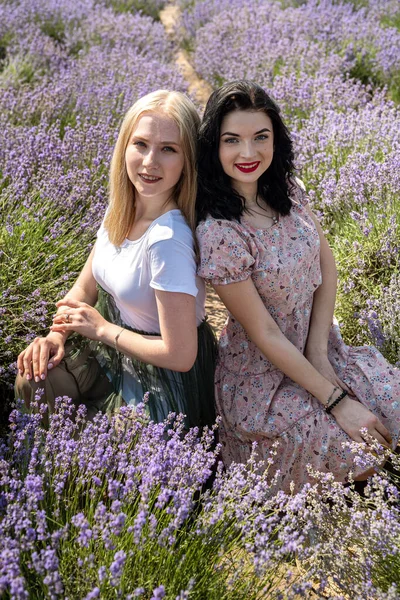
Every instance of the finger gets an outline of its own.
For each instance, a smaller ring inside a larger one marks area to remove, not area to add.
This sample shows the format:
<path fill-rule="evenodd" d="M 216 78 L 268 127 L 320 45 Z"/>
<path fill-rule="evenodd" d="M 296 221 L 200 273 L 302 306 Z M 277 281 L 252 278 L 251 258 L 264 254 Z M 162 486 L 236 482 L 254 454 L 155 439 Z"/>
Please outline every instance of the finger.
<path fill-rule="evenodd" d="M 359 431 L 355 433 L 348 433 L 349 437 L 354 441 L 358 443 L 365 443 L 365 441 L 362 437 Z"/>
<path fill-rule="evenodd" d="M 46 378 L 50 353 L 51 352 L 50 348 L 48 344 L 43 344 L 40 349 L 39 360 L 39 376 L 42 381 Z M 36 382 L 36 377 L 35 380 Z"/>
<path fill-rule="evenodd" d="M 40 346 L 39 344 L 35 343 L 33 347 L 32 360 L 33 377 L 36 383 L 40 381 L 40 355 L 41 351 Z"/>
<path fill-rule="evenodd" d="M 32 379 L 32 352 L 25 352 L 23 358 L 22 362 L 23 364 L 23 373 L 26 378 L 28 381 Z"/>
<path fill-rule="evenodd" d="M 61 323 L 66 322 L 66 323 L 70 322 L 73 315 L 73 309 L 69 308 L 64 308 L 66 309 L 62 311 L 58 311 L 53 317 L 53 322 Z"/>
<path fill-rule="evenodd" d="M 19 374 L 23 376 L 24 372 L 24 362 L 23 362 L 25 354 L 27 350 L 26 348 L 25 350 L 21 352 L 18 356 L 17 361 L 17 366 Z"/>
<path fill-rule="evenodd" d="M 376 430 L 370 433 L 371 437 L 375 440 L 381 445 L 385 447 L 390 447 L 390 445 L 386 439 Z M 368 440 L 366 440 L 367 442 L 368 444 Z"/>
<path fill-rule="evenodd" d="M 56 324 L 66 324 L 70 322 L 71 320 L 71 314 L 69 313 L 61 313 L 63 314 L 59 314 L 53 317 L 53 323 Z"/>
<path fill-rule="evenodd" d="M 59 307 L 64 306 L 72 308 L 78 308 L 85 305 L 85 303 L 75 300 L 69 299 L 67 298 L 56 302 L 56 306 Z"/>
<path fill-rule="evenodd" d="M 49 357 L 49 361 L 47 367 L 49 369 L 51 369 L 55 367 L 60 363 L 63 358 L 65 354 L 64 348 L 63 347 L 59 347 L 53 355 Z"/>
<path fill-rule="evenodd" d="M 375 424 L 375 428 L 381 436 L 385 439 L 387 445 L 388 443 L 390 447 L 392 443 L 392 437 L 390 433 L 384 425 L 378 420 L 379 421 Z"/>

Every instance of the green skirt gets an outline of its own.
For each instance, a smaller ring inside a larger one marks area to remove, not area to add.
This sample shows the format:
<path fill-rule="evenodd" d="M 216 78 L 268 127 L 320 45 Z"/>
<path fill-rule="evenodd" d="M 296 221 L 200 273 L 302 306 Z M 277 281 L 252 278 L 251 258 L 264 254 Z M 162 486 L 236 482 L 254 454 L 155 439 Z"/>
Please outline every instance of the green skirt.
<path fill-rule="evenodd" d="M 207 425 L 211 426 L 215 421 L 214 386 L 214 374 L 217 356 L 217 343 L 213 330 L 205 319 L 198 328 L 198 351 L 196 360 L 189 372 L 180 372 L 154 366 L 124 355 L 106 344 L 85 339 L 77 335 L 73 336 L 69 344 L 68 360 L 73 361 L 90 348 L 90 356 L 95 358 L 110 381 L 112 392 L 108 391 L 107 397 L 96 399 L 96 409 L 105 412 L 112 412 L 125 404 L 137 403 L 137 398 L 123 397 L 123 377 L 127 375 L 122 366 L 122 361 L 127 362 L 132 373 L 146 395 L 146 405 L 150 418 L 157 422 L 163 421 L 170 412 L 186 414 L 185 428 Z M 95 307 L 106 320 L 132 331 L 145 335 L 161 335 L 136 330 L 123 323 L 118 309 L 112 296 L 98 285 L 98 301 Z"/>

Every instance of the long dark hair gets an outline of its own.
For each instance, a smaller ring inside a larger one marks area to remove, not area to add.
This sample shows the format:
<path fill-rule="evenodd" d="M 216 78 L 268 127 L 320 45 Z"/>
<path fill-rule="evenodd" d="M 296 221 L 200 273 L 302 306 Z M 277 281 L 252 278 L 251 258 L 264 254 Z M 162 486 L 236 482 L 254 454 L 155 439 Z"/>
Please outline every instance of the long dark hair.
<path fill-rule="evenodd" d="M 228 82 L 212 93 L 207 103 L 199 132 L 198 151 L 198 191 L 196 205 L 198 223 L 209 215 L 215 218 L 239 221 L 245 210 L 245 199 L 232 188 L 230 179 L 223 170 L 219 157 L 220 130 L 223 118 L 229 113 L 236 110 L 264 111 L 272 121 L 274 138 L 274 153 L 271 165 L 258 179 L 258 196 L 268 205 L 282 215 L 289 214 L 292 204 L 289 192 L 295 184 L 293 180 L 294 158 L 291 137 L 280 115 L 280 110 L 277 105 L 261 86 L 246 80 Z"/>

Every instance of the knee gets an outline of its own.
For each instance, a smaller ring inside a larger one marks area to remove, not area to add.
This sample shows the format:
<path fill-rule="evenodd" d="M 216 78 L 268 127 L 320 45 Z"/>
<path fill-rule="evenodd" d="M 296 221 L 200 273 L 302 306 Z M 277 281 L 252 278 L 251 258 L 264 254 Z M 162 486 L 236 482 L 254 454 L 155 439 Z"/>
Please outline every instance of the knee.
<path fill-rule="evenodd" d="M 18 374 L 15 381 L 14 388 L 14 392 L 15 398 L 23 400 L 27 409 L 31 409 L 31 403 L 35 400 L 40 404 L 48 401 L 49 392 L 48 388 L 48 384 L 46 380 L 44 381 L 36 382 L 33 380 L 28 380 L 24 377 Z"/>
<path fill-rule="evenodd" d="M 34 394 L 32 383 L 22 376 L 19 373 L 16 378 L 14 386 L 14 390 L 15 398 L 18 399 L 23 400 L 27 408 L 29 408 Z"/>

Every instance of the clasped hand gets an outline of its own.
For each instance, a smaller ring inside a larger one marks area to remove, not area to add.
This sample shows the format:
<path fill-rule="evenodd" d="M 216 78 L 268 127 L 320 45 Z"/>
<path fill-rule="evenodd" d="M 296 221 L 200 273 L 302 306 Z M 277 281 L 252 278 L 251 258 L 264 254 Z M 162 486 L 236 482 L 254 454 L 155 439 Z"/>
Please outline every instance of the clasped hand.
<path fill-rule="evenodd" d="M 53 324 L 50 328 L 50 333 L 45 337 L 38 337 L 23 351 L 18 355 L 17 364 L 19 374 L 29 380 L 33 378 L 37 382 L 45 380 L 47 375 L 47 371 L 58 365 L 64 357 L 64 344 L 69 333 L 78 332 L 83 336 L 92 339 L 98 339 L 106 322 L 96 309 L 85 303 L 69 299 L 64 299 L 56 303 L 58 311 L 53 320 Z"/>
<path fill-rule="evenodd" d="M 391 447 L 392 440 L 389 432 L 376 415 L 366 408 L 363 404 L 356 400 L 352 391 L 336 374 L 325 352 L 313 352 L 307 351 L 305 355 L 308 361 L 313 365 L 315 369 L 336 387 L 340 390 L 346 390 L 348 394 L 337 406 L 333 408 L 331 413 L 335 418 L 340 427 L 344 430 L 351 439 L 357 442 L 364 442 L 360 430 L 365 428 L 371 437 L 375 439 L 381 444 L 386 447 Z"/>
<path fill-rule="evenodd" d="M 103 329 L 107 322 L 95 308 L 85 303 L 67 298 L 55 303 L 59 310 L 53 319 L 53 325 L 49 328 L 53 332 L 67 333 L 76 332 L 87 338 L 94 340 L 99 339 L 102 333 Z"/>

